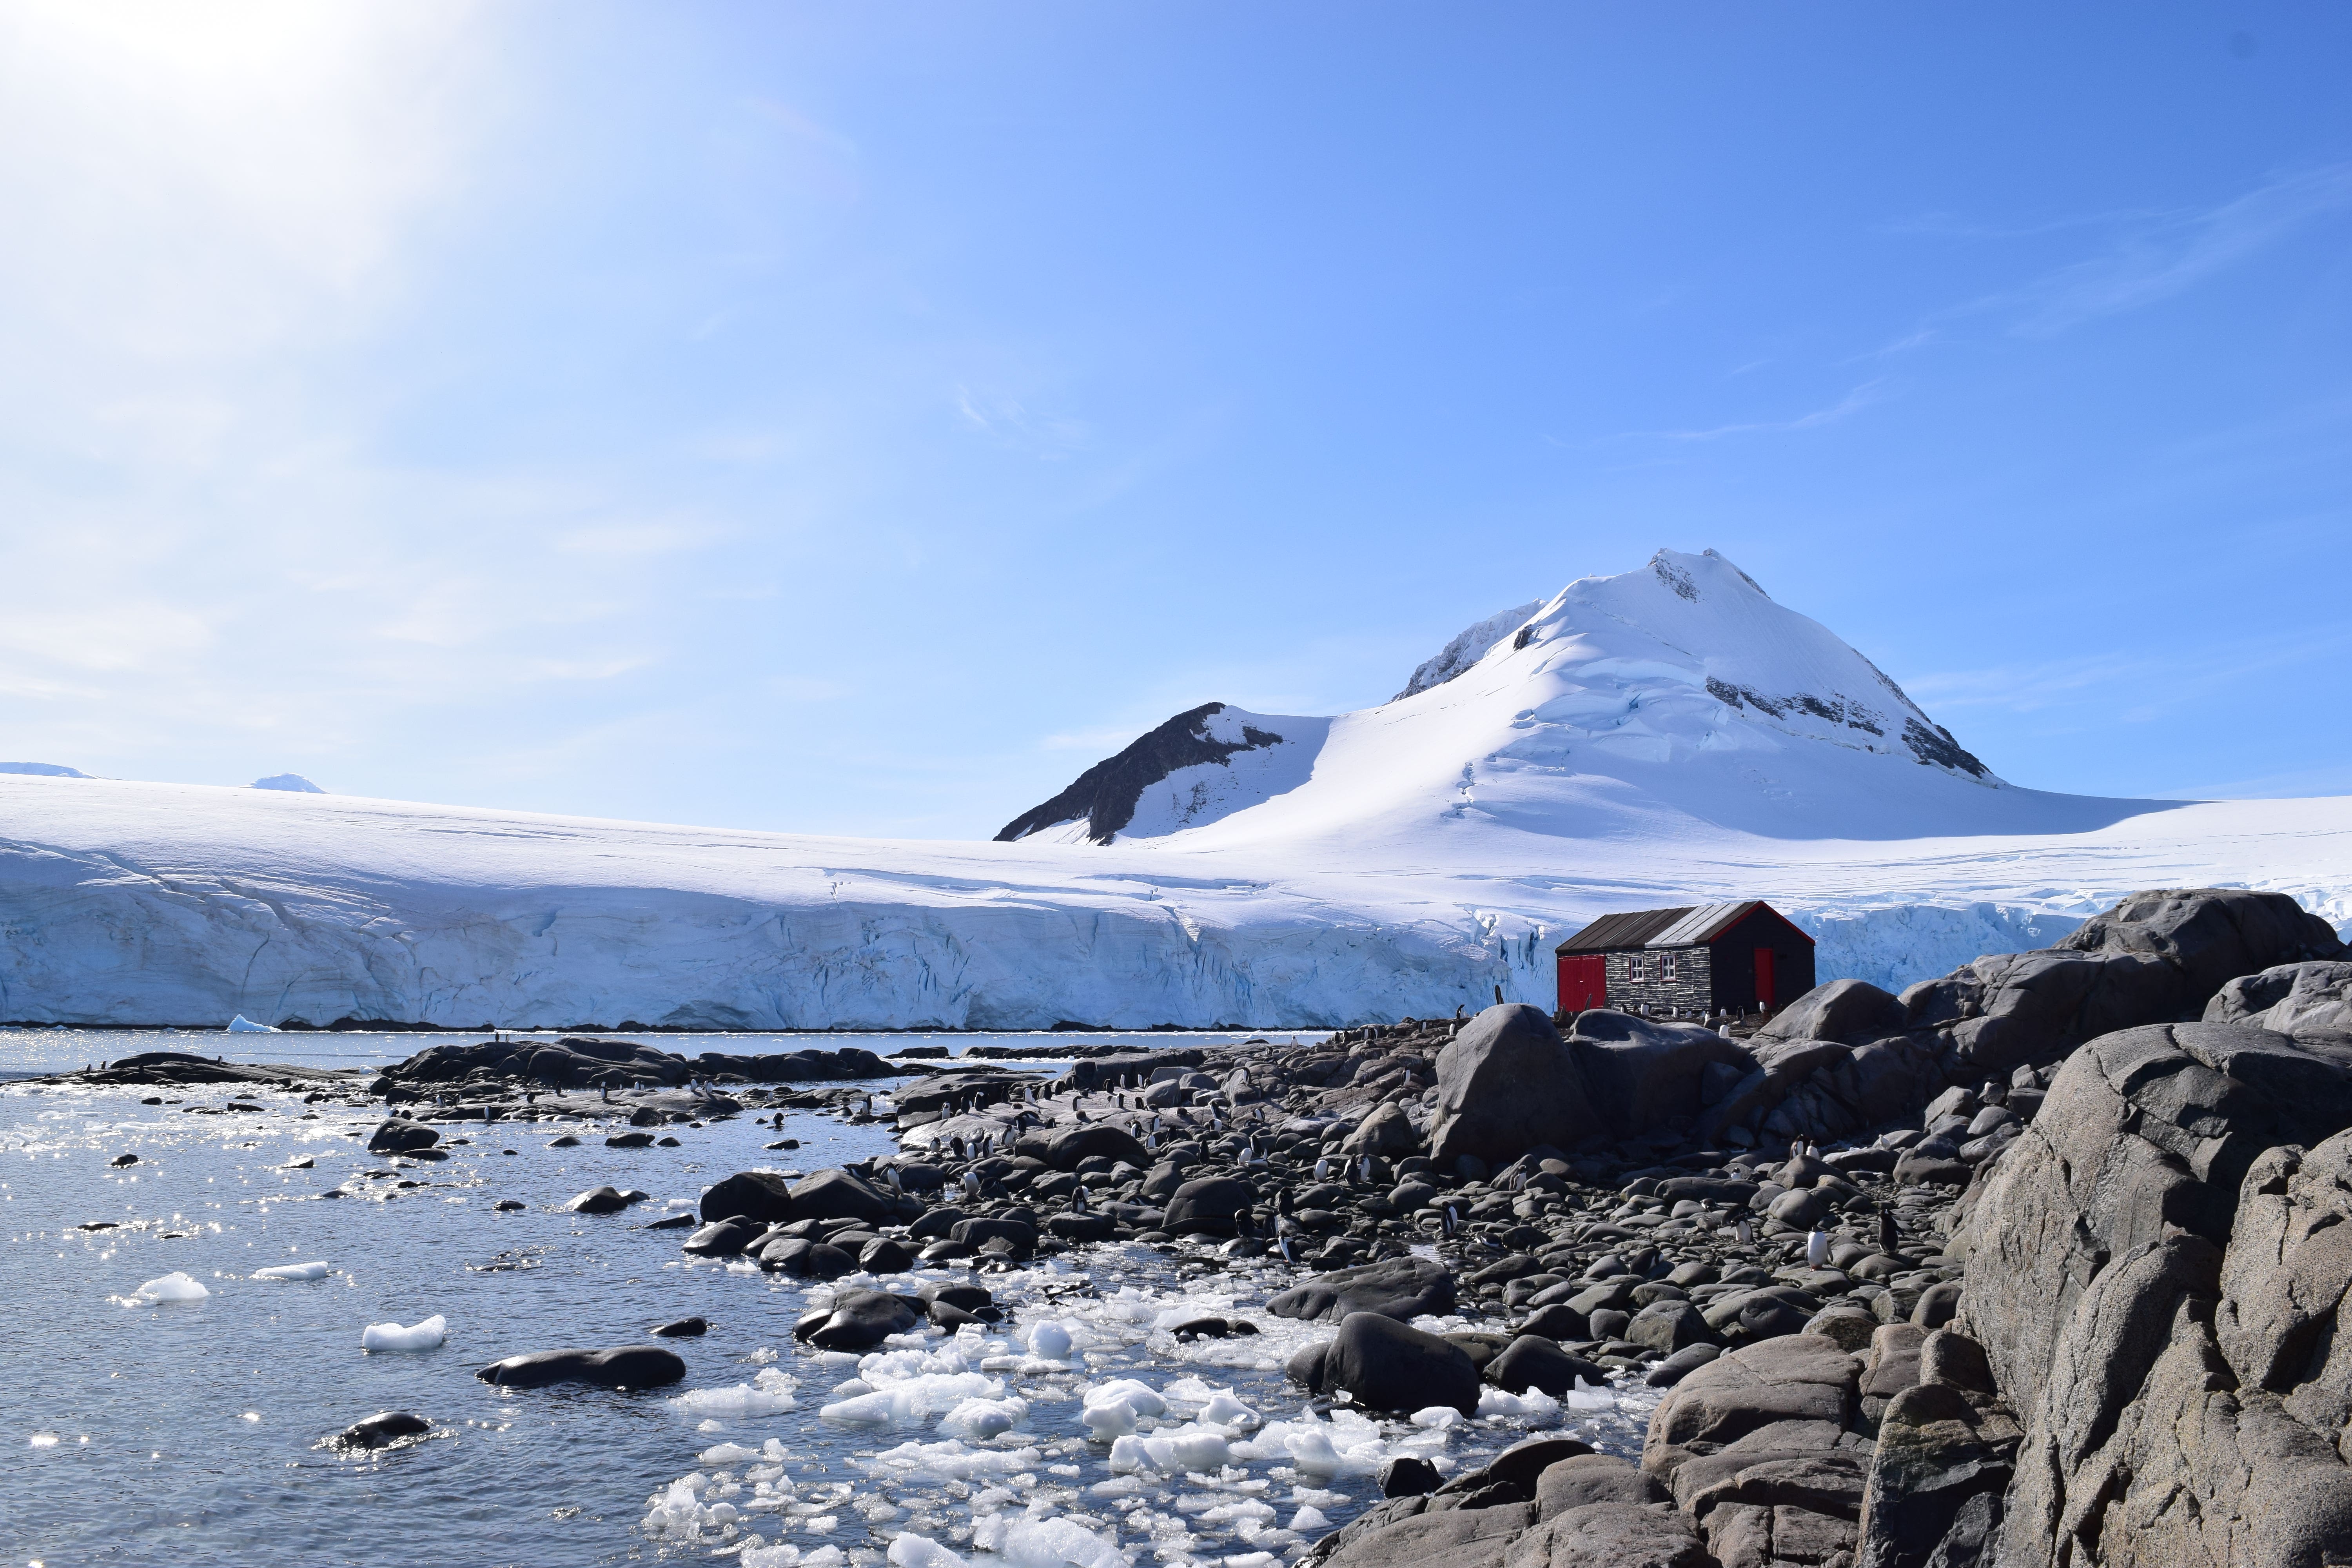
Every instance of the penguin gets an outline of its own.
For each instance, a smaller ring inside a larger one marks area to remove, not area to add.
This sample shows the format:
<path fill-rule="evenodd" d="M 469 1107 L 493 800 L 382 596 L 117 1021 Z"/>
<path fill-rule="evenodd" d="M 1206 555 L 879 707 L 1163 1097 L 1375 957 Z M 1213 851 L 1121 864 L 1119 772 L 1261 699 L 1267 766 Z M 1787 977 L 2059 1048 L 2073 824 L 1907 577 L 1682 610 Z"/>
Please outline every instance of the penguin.
<path fill-rule="evenodd" d="M 1807 1267 L 1816 1269 L 1822 1268 L 1827 1264 L 1830 1254 L 1830 1236 L 1825 1230 L 1816 1227 L 1808 1237 L 1806 1250 Z"/>

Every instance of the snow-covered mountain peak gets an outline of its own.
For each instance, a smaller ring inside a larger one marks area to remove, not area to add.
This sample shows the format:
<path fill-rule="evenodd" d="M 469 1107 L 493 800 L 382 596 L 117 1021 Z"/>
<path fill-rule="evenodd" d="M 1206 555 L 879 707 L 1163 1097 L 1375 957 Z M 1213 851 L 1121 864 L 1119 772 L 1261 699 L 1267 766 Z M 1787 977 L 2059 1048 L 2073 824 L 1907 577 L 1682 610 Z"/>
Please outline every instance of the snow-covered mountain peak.
<path fill-rule="evenodd" d="M 1572 582 L 1516 632 L 1509 647 L 1495 647 L 1486 659 L 1522 662 L 1521 679 L 1557 692 L 1517 717 L 1522 722 L 1567 725 L 1595 740 L 1654 741 L 1681 735 L 1698 744 L 1720 745 L 1742 726 L 1759 727 L 1788 737 L 1898 756 L 1997 788 L 2000 783 L 1869 660 L 1816 621 L 1776 603 L 1750 575 L 1711 549 L 1696 555 L 1661 549 L 1642 571 Z"/>
<path fill-rule="evenodd" d="M 1276 838 L 1354 853 L 1381 836 L 1402 844 L 1440 823 L 1578 838 L 1667 831 L 1675 818 L 1770 837 L 1860 837 L 2022 828 L 2052 799 L 2005 785 L 1864 656 L 1817 622 L 1775 601 L 1753 578 L 1718 552 L 1661 550 L 1639 570 L 1575 580 L 1552 596 L 1488 616 L 1454 637 L 1386 704 L 1326 720 L 1252 715 L 1214 703 L 1173 718 L 1004 829 L 1005 840 L 1043 833 L 1075 842 L 1143 839 L 1202 847 Z"/>

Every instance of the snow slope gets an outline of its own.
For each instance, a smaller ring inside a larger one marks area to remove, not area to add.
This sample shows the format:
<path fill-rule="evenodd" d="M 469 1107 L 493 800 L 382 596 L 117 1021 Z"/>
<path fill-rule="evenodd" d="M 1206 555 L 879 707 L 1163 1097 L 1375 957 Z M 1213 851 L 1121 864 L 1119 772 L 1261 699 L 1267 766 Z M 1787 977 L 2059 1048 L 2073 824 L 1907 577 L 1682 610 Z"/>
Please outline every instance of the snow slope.
<path fill-rule="evenodd" d="M 35 776 L 0 776 L 0 1019 L 113 1023 L 325 1022 L 343 1016 L 464 1025 L 1038 1027 L 1056 1022 L 1304 1026 L 1447 1013 L 1505 995 L 1549 1005 L 1552 943 L 1601 911 L 1763 896 L 1821 936 L 1820 971 L 1899 984 L 1984 952 L 2041 945 L 2135 888 L 2217 883 L 2286 890 L 2341 926 L 2352 919 L 2352 799 L 2193 804 L 2100 800 L 2027 791 L 1994 779 L 1858 653 L 1771 600 L 1727 561 L 1663 552 L 1648 569 L 1571 585 L 1395 702 L 1324 721 L 1195 710 L 1160 776 L 1137 781 L 1129 820 L 1098 844 L 1083 817 L 1055 815 L 1014 843 L 834 839 L 492 812 L 338 796 Z M 1190 744 L 1233 748 L 1225 762 L 1191 761 Z"/>

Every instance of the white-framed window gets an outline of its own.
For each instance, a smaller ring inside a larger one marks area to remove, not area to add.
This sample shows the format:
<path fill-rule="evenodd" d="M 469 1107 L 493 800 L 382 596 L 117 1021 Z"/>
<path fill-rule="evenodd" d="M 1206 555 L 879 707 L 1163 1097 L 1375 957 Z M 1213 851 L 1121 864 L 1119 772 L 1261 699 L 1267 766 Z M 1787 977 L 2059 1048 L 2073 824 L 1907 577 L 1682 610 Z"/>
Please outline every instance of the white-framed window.
<path fill-rule="evenodd" d="M 1628 963 L 1628 979 L 1633 982 L 1646 982 L 1649 978 L 1647 959 L 1643 955 L 1636 953 L 1630 956 Z"/>
<path fill-rule="evenodd" d="M 1667 982 L 1676 981 L 1678 972 L 1677 954 L 1670 952 L 1661 955 L 1661 980 Z"/>

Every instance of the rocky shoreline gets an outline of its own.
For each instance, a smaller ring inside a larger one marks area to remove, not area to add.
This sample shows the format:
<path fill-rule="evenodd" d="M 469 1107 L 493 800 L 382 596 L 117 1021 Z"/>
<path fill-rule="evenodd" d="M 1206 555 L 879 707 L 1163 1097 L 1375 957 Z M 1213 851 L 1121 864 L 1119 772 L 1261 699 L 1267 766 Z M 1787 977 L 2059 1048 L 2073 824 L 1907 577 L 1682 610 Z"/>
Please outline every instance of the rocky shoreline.
<path fill-rule="evenodd" d="M 745 1170 L 705 1190 L 683 1251 L 840 1286 L 794 1330 L 811 1346 L 857 1352 L 927 1322 L 952 1334 L 999 1316 L 987 1278 L 1102 1241 L 1212 1249 L 1299 1277 L 1265 1312 L 1332 1328 L 1289 1360 L 1289 1377 L 1316 1401 L 1408 1415 L 1475 1412 L 1496 1394 L 1558 1398 L 1606 1382 L 1663 1390 L 1638 1463 L 1541 1436 L 1462 1476 L 1398 1458 L 1380 1477 L 1387 1500 L 1313 1543 L 1314 1560 L 1361 1568 L 1439 1557 L 1448 1568 L 1587 1564 L 1835 1568 L 2146 1561 L 2300 1563 L 2352 1561 L 2352 1475 L 2337 1445 L 2352 1409 L 2352 1336 L 2336 1332 L 2352 1266 L 2352 964 L 2329 928 L 2281 896 L 2203 889 L 2136 895 L 2052 950 L 1988 958 L 1895 996 L 1851 981 L 1819 987 L 1749 1037 L 1599 1010 L 1556 1021 L 1529 1007 L 1341 1031 L 1318 1047 L 1190 1046 L 1088 1056 L 1053 1076 L 1004 1060 L 951 1062 L 887 1093 L 859 1080 L 923 1070 L 855 1048 L 776 1058 L 680 1056 L 593 1037 L 434 1047 L 364 1082 L 319 1074 L 315 1090 L 386 1101 L 371 1149 L 430 1160 L 443 1121 L 610 1118 L 609 1143 L 659 1142 L 666 1125 L 818 1107 L 894 1126 L 901 1152 L 797 1178 Z M 854 1279 L 961 1270 L 961 1281 L 897 1294 Z M 1262 1325 L 1238 1314 L 1176 1325 L 1179 1338 L 1249 1335 Z M 625 1210 L 634 1195 L 606 1187 L 573 1200 L 587 1213 Z M 203 1071 L 192 1059 L 112 1065 L 100 1073 Z M 1414 1322 L 1468 1318 L 1499 1329 L 1433 1332 Z"/>

